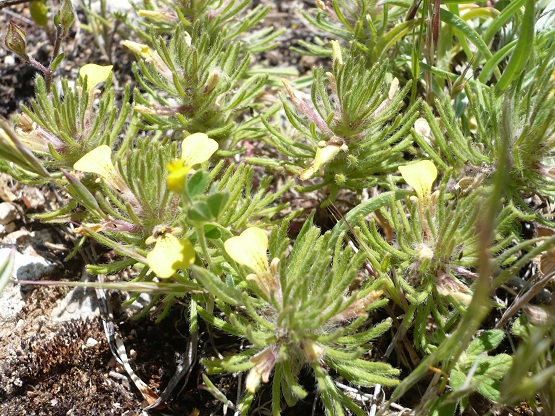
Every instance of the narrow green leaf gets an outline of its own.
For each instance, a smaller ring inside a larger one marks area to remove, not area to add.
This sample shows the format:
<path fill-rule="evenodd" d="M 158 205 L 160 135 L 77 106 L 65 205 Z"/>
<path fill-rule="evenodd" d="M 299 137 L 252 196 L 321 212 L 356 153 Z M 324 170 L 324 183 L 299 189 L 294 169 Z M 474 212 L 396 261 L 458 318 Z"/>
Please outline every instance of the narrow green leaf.
<path fill-rule="evenodd" d="M 61 53 L 55 58 L 50 66 L 51 71 L 54 71 L 60 64 L 63 60 L 65 56 L 65 54 L 63 53 Z"/>
<path fill-rule="evenodd" d="M 243 294 L 237 289 L 222 282 L 220 278 L 204 268 L 192 264 L 191 269 L 194 273 L 195 279 L 211 293 L 222 301 L 232 305 L 239 305 L 243 304 Z"/>
<path fill-rule="evenodd" d="M 481 83 L 486 83 L 491 73 L 497 66 L 509 53 L 513 49 L 517 43 L 517 40 L 515 40 L 506 45 L 500 49 L 489 59 L 486 62 L 483 66 L 478 79 Z"/>
<path fill-rule="evenodd" d="M 521 27 L 520 35 L 514 50 L 504 71 L 503 74 L 496 85 L 496 92 L 498 95 L 504 91 L 514 79 L 518 77 L 524 68 L 532 52 L 533 48 L 535 24 L 535 0 L 526 0 L 525 11 Z"/>
<path fill-rule="evenodd" d="M 373 212 L 389 204 L 392 196 L 396 200 L 402 199 L 412 194 L 412 191 L 402 190 L 397 190 L 395 191 L 385 192 L 353 208 L 345 217 L 346 221 L 350 224 L 356 224 L 360 219 Z M 341 221 L 336 224 L 332 231 L 332 235 L 330 241 L 334 241 L 339 237 L 341 233 L 347 231 L 348 228 L 344 221 Z"/>

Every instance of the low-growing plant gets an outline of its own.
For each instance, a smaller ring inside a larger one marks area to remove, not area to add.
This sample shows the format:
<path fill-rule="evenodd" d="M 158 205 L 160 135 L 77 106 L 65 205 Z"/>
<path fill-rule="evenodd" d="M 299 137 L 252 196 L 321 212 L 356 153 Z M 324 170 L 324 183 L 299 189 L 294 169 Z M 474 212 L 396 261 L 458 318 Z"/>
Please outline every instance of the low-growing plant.
<path fill-rule="evenodd" d="M 343 407 L 359 415 L 365 414 L 358 406 L 336 387 L 329 373 L 333 370 L 352 383 L 363 386 L 370 386 L 378 383 L 388 386 L 396 385 L 395 377 L 399 372 L 387 363 L 373 362 L 363 358 L 368 351 L 369 343 L 388 329 L 391 322 L 387 320 L 370 327 L 367 322 L 368 311 L 384 305 L 388 301 L 380 298 L 382 291 L 377 289 L 381 284 L 377 279 L 369 278 L 353 291 L 352 286 L 360 272 L 365 255 L 362 251 L 355 255 L 342 247 L 342 238 L 333 240 L 330 233 L 322 235 L 309 219 L 302 228 L 291 250 L 287 255 L 286 223 L 273 232 L 269 242 L 266 233 L 258 228 L 249 228 L 239 235 L 226 240 L 224 246 L 229 258 L 225 273 L 227 281 L 205 269 L 193 265 L 193 273 L 202 286 L 215 295 L 215 302 L 225 314 L 225 319 L 217 318 L 203 309 L 199 309 L 199 315 L 217 327 L 231 334 L 248 340 L 253 345 L 243 352 L 220 359 L 204 359 L 209 374 L 250 370 L 246 378 L 247 394 L 239 406 L 242 412 L 246 411 L 261 381 L 267 383 L 272 372 L 272 414 L 280 414 L 282 395 L 289 407 L 307 396 L 307 392 L 297 381 L 303 365 L 311 366 L 326 412 Z"/>

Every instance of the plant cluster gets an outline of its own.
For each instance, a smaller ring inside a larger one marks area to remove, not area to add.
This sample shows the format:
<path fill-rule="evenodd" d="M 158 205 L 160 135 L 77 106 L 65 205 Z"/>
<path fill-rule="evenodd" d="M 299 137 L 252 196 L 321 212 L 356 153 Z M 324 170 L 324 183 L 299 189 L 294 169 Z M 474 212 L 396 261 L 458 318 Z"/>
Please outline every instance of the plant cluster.
<path fill-rule="evenodd" d="M 522 400 L 549 413 L 555 409 L 553 306 L 532 304 L 533 294 L 549 283 L 554 272 L 555 225 L 551 208 L 555 189 L 555 11 L 548 1 L 518 0 L 496 2 L 428 1 L 317 0 L 315 10 L 302 10 L 305 21 L 329 37 L 300 42 L 293 52 L 320 57 L 322 64 L 301 80 L 289 67 L 277 70 L 255 64 L 264 52 L 276 46 L 283 31 L 261 25 L 270 7 L 251 7 L 249 0 L 137 2 L 133 15 L 109 14 L 103 1 L 100 14 L 86 8 L 87 26 L 102 47 L 98 55 L 110 60 L 113 48 L 134 58 L 131 83 L 118 96 L 112 85 L 121 74 L 105 61 L 83 64 L 75 79 L 57 79 L 55 70 L 66 57 L 60 52 L 76 18 L 70 0 L 50 12 L 42 1 L 33 2 L 33 19 L 52 33 L 53 55 L 48 67 L 28 55 L 26 33 L 12 22 L 3 37 L 5 47 L 41 72 L 35 79 L 35 96 L 12 121 L 0 120 L 0 170 L 27 184 L 51 184 L 68 194 L 71 202 L 57 210 L 35 216 L 42 221 L 71 223 L 80 239 L 71 257 L 90 239 L 112 249 L 118 257 L 108 263 L 87 265 L 89 273 L 101 275 L 133 270 L 133 280 L 105 286 L 131 292 L 130 303 L 146 291 L 152 299 L 141 315 L 154 312 L 162 320 L 177 303 L 189 307 L 191 332 L 198 331 L 198 318 L 214 330 L 231 335 L 242 348 L 226 351 L 220 357 L 203 357 L 205 389 L 242 414 L 248 414 L 256 394 L 268 384 L 274 416 L 316 391 L 319 405 L 328 415 L 365 414 L 363 396 L 348 395 L 339 378 L 363 392 L 376 384 L 386 387 L 389 400 L 380 404 L 384 413 L 399 405 L 417 382 L 429 382 L 413 409 L 419 414 L 453 415 L 487 402 L 493 414 Z M 316 194 L 325 209 L 344 196 L 350 205 L 330 231 L 317 226 L 313 212 L 307 215 L 290 201 Z M 209 380 L 212 374 L 247 372 L 241 396 L 235 404 Z M 8 282 L 13 259 L 9 257 L 0 268 L 1 285 Z M 305 221 L 297 234 L 291 224 L 300 217 Z M 516 297 L 509 285 L 520 282 L 522 290 Z M 307 373 L 314 386 L 301 384 L 301 375 Z M 526 226 L 535 230 L 533 238 L 523 232 Z"/>

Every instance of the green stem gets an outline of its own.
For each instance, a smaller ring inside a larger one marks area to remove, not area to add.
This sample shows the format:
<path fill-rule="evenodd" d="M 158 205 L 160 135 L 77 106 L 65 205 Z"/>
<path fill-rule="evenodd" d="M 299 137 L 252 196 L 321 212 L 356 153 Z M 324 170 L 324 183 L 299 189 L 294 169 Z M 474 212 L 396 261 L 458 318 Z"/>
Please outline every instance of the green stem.
<path fill-rule="evenodd" d="M 209 253 L 206 239 L 204 233 L 203 224 L 195 225 L 195 229 L 198 237 L 198 241 L 201 247 L 202 252 L 205 258 L 206 264 L 207 262 L 209 270 L 214 270 L 214 266 L 211 257 Z"/>

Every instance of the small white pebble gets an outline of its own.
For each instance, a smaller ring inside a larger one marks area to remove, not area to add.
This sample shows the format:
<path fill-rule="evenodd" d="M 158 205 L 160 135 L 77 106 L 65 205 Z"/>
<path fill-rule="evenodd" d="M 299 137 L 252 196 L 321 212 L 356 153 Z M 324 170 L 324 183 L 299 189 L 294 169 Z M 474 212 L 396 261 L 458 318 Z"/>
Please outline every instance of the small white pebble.
<path fill-rule="evenodd" d="M 0 224 L 1 224 L 5 225 L 10 223 L 16 219 L 17 217 L 17 211 L 14 205 L 8 202 L 3 202 L 1 203 L 0 204 Z"/>
<path fill-rule="evenodd" d="M 87 348 L 91 348 L 97 345 L 99 342 L 93 338 L 89 337 L 86 342 L 84 346 L 82 347 Z"/>

